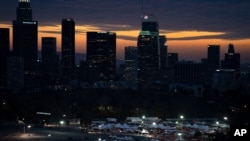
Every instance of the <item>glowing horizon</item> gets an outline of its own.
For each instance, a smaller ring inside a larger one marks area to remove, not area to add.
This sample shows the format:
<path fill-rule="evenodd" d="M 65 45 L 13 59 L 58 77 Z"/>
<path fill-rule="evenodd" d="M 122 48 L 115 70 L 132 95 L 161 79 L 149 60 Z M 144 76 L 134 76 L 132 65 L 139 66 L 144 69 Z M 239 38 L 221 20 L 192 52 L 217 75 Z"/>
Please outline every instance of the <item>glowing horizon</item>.
<path fill-rule="evenodd" d="M 166 36 L 167 38 L 174 39 L 181 39 L 179 40 L 168 40 L 167 42 L 168 48 L 168 52 L 174 52 L 179 54 L 180 60 L 188 60 L 199 61 L 203 58 L 207 58 L 207 45 L 211 44 L 215 44 L 220 45 L 221 49 L 221 60 L 224 59 L 224 55 L 223 55 L 226 51 L 227 46 L 231 43 L 234 44 L 236 53 L 241 53 L 241 63 L 250 63 L 248 54 L 250 54 L 250 49 L 248 49 L 250 41 L 250 39 L 227 40 L 225 39 L 193 39 L 184 40 L 183 38 L 195 37 L 199 37 L 201 38 L 206 36 L 222 35 L 226 33 L 220 32 L 198 31 L 191 30 L 189 31 L 177 31 L 161 34 Z M 117 59 L 124 59 L 124 48 L 127 46 L 137 46 L 137 36 L 139 35 L 140 29 L 137 30 L 126 30 L 128 31 L 121 30 L 117 30 L 111 31 L 116 33 L 117 37 Z M 101 27 L 89 25 L 76 25 L 75 30 L 76 30 L 75 41 L 76 53 L 86 54 L 86 32 L 91 31 L 103 31 Z M 57 52 L 61 52 L 61 24 L 55 25 L 43 25 L 38 27 L 38 50 L 41 50 L 41 37 L 55 37 L 57 41 Z M 10 49 L 12 49 L 12 29 L 10 24 L 0 24 L 2 28 L 10 28 Z"/>

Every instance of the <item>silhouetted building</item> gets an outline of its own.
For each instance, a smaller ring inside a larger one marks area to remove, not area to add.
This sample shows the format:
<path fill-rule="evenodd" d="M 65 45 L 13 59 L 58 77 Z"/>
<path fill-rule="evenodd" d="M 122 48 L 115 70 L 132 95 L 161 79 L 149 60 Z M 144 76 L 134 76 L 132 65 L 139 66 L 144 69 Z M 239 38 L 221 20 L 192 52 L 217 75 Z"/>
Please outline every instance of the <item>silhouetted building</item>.
<path fill-rule="evenodd" d="M 38 47 L 37 49 L 38 39 L 38 22 L 33 20 L 32 17 L 32 10 L 30 6 L 30 1 L 28 0 L 19 0 L 19 3 L 16 12 L 16 19 L 13 23 L 13 55 L 19 57 L 23 58 L 25 74 L 28 75 L 32 73 L 36 72 L 37 53 Z"/>
<path fill-rule="evenodd" d="M 56 51 L 56 38 L 54 37 L 42 37 L 42 68 L 44 73 L 53 74 L 57 74 L 59 71 L 59 58 Z"/>
<path fill-rule="evenodd" d="M 204 60 L 203 58 L 204 68 L 206 68 L 205 73 L 204 83 L 207 85 L 211 85 L 213 76 L 217 68 L 218 69 L 220 66 L 220 45 L 208 45 L 207 56 L 207 60 Z"/>
<path fill-rule="evenodd" d="M 0 28 L 0 88 L 6 88 L 7 84 L 7 61 L 9 56 L 10 42 L 9 28 Z"/>
<path fill-rule="evenodd" d="M 97 74 L 94 74 L 98 76 L 92 78 L 97 78 L 97 81 L 112 81 L 115 79 L 116 71 L 116 34 L 112 32 L 87 32 L 87 56 L 86 60 L 87 60 L 90 66 L 89 67 L 90 69 L 93 68 L 97 69 Z"/>
<path fill-rule="evenodd" d="M 240 55 L 239 53 L 235 53 L 234 51 L 234 47 L 233 44 L 229 44 L 227 51 L 225 54 L 225 59 L 221 61 L 221 68 L 224 69 L 231 69 L 235 70 L 235 79 L 239 79 L 238 78 L 240 74 Z"/>
<path fill-rule="evenodd" d="M 217 69 L 213 77 L 213 81 L 212 85 L 214 89 L 216 89 L 220 92 L 222 93 L 226 91 L 227 90 L 229 90 L 236 89 L 235 72 L 235 70 L 233 69 Z"/>
<path fill-rule="evenodd" d="M 168 53 L 168 57 L 167 55 L 168 59 L 168 66 L 170 69 L 174 69 L 175 65 L 179 60 L 178 57 L 178 53 Z"/>
<path fill-rule="evenodd" d="M 137 48 L 138 46 L 138 73 L 139 87 L 142 88 L 147 88 L 152 82 L 157 80 L 158 73 L 161 67 L 160 53 L 159 34 L 158 23 L 156 17 L 152 15 L 144 15 L 142 19 L 142 28 L 138 37 Z"/>
<path fill-rule="evenodd" d="M 220 45 L 208 45 L 207 60 L 209 67 L 210 68 L 214 71 L 219 67 L 220 63 Z"/>
<path fill-rule="evenodd" d="M 7 69 L 7 85 L 8 89 L 9 89 L 14 93 L 18 93 L 24 86 L 24 62 L 22 58 L 20 57 L 10 57 L 8 58 Z"/>
<path fill-rule="evenodd" d="M 71 18 L 65 18 L 63 19 L 62 20 L 62 40 L 61 38 L 62 45 L 61 52 L 62 70 L 62 74 L 65 81 L 65 83 L 67 83 L 72 80 L 73 80 L 73 75 L 75 67 L 75 21 Z"/>
<path fill-rule="evenodd" d="M 88 62 L 84 60 L 82 60 L 80 61 L 79 70 L 79 76 L 78 80 L 82 82 L 88 82 L 88 69 L 89 71 L 88 66 Z"/>
<path fill-rule="evenodd" d="M 202 82 L 202 65 L 201 63 L 187 62 L 180 62 L 175 65 L 175 81 L 176 83 L 192 85 L 200 85 Z"/>
<path fill-rule="evenodd" d="M 160 58 L 161 70 L 166 70 L 166 69 L 168 66 L 168 54 L 167 45 L 165 45 L 167 41 L 167 40 L 166 36 L 159 36 L 160 50 Z"/>
<path fill-rule="evenodd" d="M 130 47 L 125 47 L 125 61 L 124 68 L 125 66 L 124 71 L 124 77 L 126 81 L 135 81 L 136 83 L 138 75 L 138 73 L 137 75 L 138 61 L 138 51 L 137 47 L 128 46 Z"/>

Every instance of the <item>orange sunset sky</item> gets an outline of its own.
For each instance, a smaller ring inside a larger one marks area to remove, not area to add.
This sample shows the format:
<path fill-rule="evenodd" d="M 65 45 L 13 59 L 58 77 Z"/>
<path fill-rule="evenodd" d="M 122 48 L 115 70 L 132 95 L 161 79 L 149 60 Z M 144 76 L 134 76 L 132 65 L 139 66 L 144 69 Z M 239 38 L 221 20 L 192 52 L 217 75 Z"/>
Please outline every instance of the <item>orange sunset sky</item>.
<path fill-rule="evenodd" d="M 234 44 L 235 52 L 241 54 L 241 63 L 250 63 L 250 0 L 222 0 L 218 1 L 206 0 L 183 0 L 179 1 L 171 0 L 131 0 L 127 1 L 115 0 L 109 0 L 107 1 L 99 0 L 30 0 L 30 5 L 32 9 L 33 16 L 33 20 L 38 21 L 39 38 L 38 49 L 41 50 L 41 37 L 57 37 L 57 51 L 60 52 L 61 48 L 61 20 L 68 17 L 73 18 L 76 24 L 76 40 L 76 53 L 86 54 L 86 32 L 91 31 L 108 31 L 115 32 L 117 36 L 117 59 L 124 60 L 124 48 L 127 46 L 136 46 L 137 40 L 141 27 L 141 23 L 140 18 L 143 13 L 148 13 L 153 14 L 157 17 L 159 25 L 160 35 L 165 35 L 167 38 L 168 52 L 179 54 L 179 60 L 191 60 L 199 62 L 203 58 L 207 58 L 207 47 L 209 44 L 220 45 L 221 60 L 223 60 L 228 44 Z M 18 6 L 18 0 L 0 0 L 0 28 L 10 28 L 10 41 L 12 49 L 12 21 L 16 19 L 16 9 Z"/>
<path fill-rule="evenodd" d="M 209 39 L 181 40 L 182 38 L 191 37 L 198 37 L 216 35 L 221 35 L 225 33 L 217 32 L 195 31 L 178 31 L 174 32 L 166 33 L 166 31 L 160 35 L 165 35 L 167 38 L 171 38 L 171 40 L 167 41 L 168 48 L 168 52 L 174 52 L 179 54 L 179 60 L 191 60 L 199 62 L 202 58 L 206 58 L 207 54 L 207 45 L 212 44 L 221 45 L 221 59 L 223 59 L 228 45 L 230 43 L 234 44 L 235 48 L 235 52 L 241 53 L 241 57 L 242 63 L 249 63 L 250 57 L 249 59 L 250 51 L 250 39 L 227 40 L 223 39 Z M 120 30 L 114 31 L 117 35 L 117 59 L 124 60 L 124 48 L 127 46 L 136 46 L 137 42 L 136 38 L 139 34 L 140 30 L 139 30 L 118 31 Z M 61 24 L 51 26 L 39 26 L 38 41 L 38 49 L 41 50 L 41 37 L 56 37 L 57 41 L 57 51 L 60 52 L 61 50 Z M 85 31 L 101 31 L 98 27 L 87 25 L 76 25 L 76 52 L 82 54 L 86 54 L 86 36 Z M 8 24 L 0 24 L 0 27 L 9 28 L 10 30 L 11 48 L 12 46 L 12 25 Z M 129 39 L 119 38 L 121 36 L 131 37 Z M 47 32 L 45 31 L 55 31 L 53 32 Z"/>

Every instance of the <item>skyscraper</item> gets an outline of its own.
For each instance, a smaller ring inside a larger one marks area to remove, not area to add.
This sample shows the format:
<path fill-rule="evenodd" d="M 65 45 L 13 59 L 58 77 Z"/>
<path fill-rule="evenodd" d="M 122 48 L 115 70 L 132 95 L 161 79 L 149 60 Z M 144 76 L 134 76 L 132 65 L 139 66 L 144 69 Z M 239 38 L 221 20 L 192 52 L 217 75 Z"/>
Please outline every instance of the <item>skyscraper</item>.
<path fill-rule="evenodd" d="M 156 17 L 153 15 L 144 15 L 142 19 L 142 28 L 138 37 L 137 48 L 138 46 L 138 79 L 140 84 L 139 85 L 140 88 L 148 86 L 146 85 L 157 79 L 158 71 L 160 70 L 161 66 L 160 53 L 159 34 L 158 23 Z"/>
<path fill-rule="evenodd" d="M 203 68 L 207 68 L 204 70 L 206 74 L 205 76 L 204 83 L 208 84 L 209 86 L 212 82 L 212 79 L 214 74 L 217 68 L 218 70 L 220 63 L 220 45 L 208 45 L 207 56 L 207 60 L 205 64 L 202 64 L 206 66 Z"/>
<path fill-rule="evenodd" d="M 227 53 L 226 51 L 224 60 L 221 61 L 221 68 L 224 69 L 231 69 L 235 71 L 235 76 L 238 76 L 235 78 L 238 78 L 240 73 L 240 55 L 239 53 L 235 53 L 234 49 L 234 45 L 233 44 L 229 44 L 228 48 L 227 49 Z"/>
<path fill-rule="evenodd" d="M 211 67 L 211 70 L 212 68 L 214 72 L 219 66 L 220 64 L 220 45 L 208 45 L 208 50 L 207 59 L 209 67 Z"/>
<path fill-rule="evenodd" d="M 38 38 L 37 40 L 38 34 L 38 22 L 33 20 L 32 17 L 32 10 L 30 6 L 30 1 L 28 0 L 19 0 L 19 2 L 18 6 L 16 10 L 16 20 L 13 21 L 13 56 L 17 56 L 22 58 L 24 62 L 24 69 L 26 74 L 32 73 L 36 71 L 37 53 L 37 46 Z"/>
<path fill-rule="evenodd" d="M 58 61 L 58 57 L 56 53 L 56 38 L 54 37 L 42 37 L 42 64 L 43 72 L 47 73 L 52 74 L 58 73 L 58 66 L 59 68 Z"/>
<path fill-rule="evenodd" d="M 167 46 L 168 45 L 165 45 L 167 40 L 166 36 L 159 36 L 160 50 L 160 58 L 161 70 L 165 70 L 167 68 L 168 64 L 168 55 L 167 51 L 168 53 Z"/>
<path fill-rule="evenodd" d="M 7 28 L 0 28 L 0 88 L 3 88 L 7 86 L 7 61 L 9 56 L 10 42 L 9 33 L 9 29 Z"/>
<path fill-rule="evenodd" d="M 128 46 L 130 47 L 125 47 L 125 67 L 124 72 L 126 82 L 127 81 L 137 81 L 137 76 L 138 60 L 138 49 L 136 47 Z"/>
<path fill-rule="evenodd" d="M 66 83 L 73 79 L 73 75 L 75 67 L 75 21 L 71 18 L 66 18 L 62 19 L 62 40 L 61 38 L 62 46 L 61 50 L 62 68 L 62 74 Z"/>
<path fill-rule="evenodd" d="M 97 67 L 97 77 L 94 77 L 99 81 L 111 81 L 115 79 L 116 69 L 116 34 L 112 32 L 87 32 L 87 61 L 89 62 L 91 66 L 96 67 Z"/>

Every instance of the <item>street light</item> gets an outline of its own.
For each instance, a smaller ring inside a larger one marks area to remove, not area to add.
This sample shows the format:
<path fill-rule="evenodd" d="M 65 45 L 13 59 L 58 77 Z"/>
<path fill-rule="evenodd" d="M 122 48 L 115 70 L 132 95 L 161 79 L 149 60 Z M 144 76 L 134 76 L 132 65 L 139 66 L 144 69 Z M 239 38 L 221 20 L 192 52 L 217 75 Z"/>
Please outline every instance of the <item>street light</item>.
<path fill-rule="evenodd" d="M 227 121 L 228 119 L 229 118 L 225 116 L 223 119 Z"/>
<path fill-rule="evenodd" d="M 145 119 L 147 117 L 144 115 L 143 114 L 142 119 Z"/>
<path fill-rule="evenodd" d="M 184 119 L 184 116 L 182 115 L 180 115 L 180 119 Z"/>
<path fill-rule="evenodd" d="M 64 121 L 61 121 L 59 122 L 61 126 L 62 125 L 64 124 Z"/>
<path fill-rule="evenodd" d="M 155 126 L 156 124 L 156 122 L 153 122 L 152 125 Z"/>
<path fill-rule="evenodd" d="M 216 125 L 220 124 L 219 123 L 219 121 L 216 121 Z"/>

